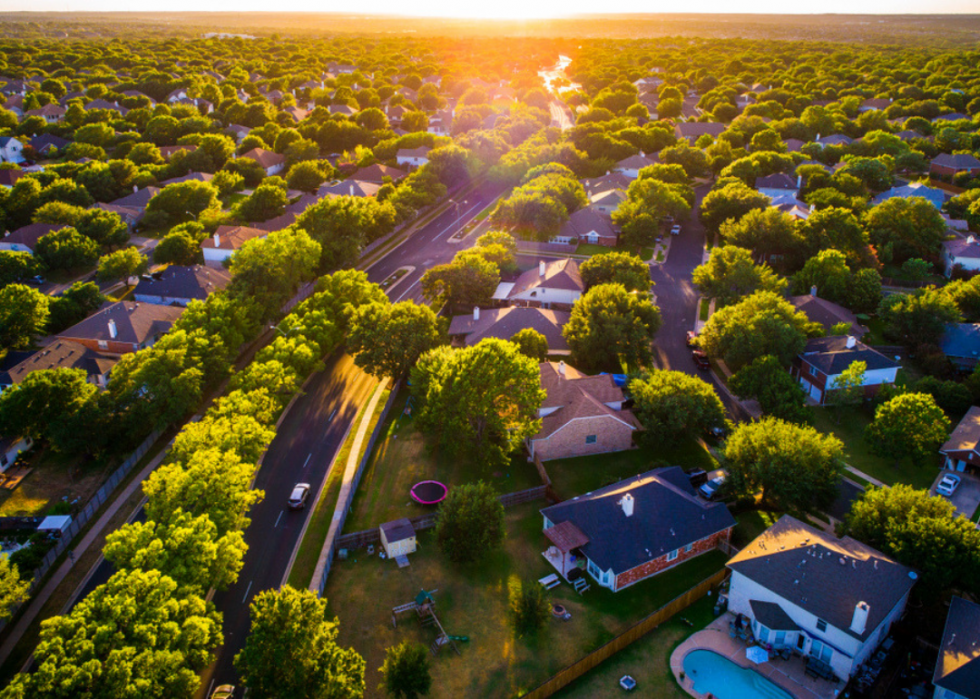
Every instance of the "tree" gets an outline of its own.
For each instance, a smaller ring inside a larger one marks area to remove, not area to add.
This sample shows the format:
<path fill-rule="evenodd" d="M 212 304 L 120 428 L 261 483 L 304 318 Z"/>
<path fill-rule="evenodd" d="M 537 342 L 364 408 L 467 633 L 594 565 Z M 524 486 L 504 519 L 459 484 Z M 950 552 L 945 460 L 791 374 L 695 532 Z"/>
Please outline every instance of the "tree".
<path fill-rule="evenodd" d="M 247 222 L 262 222 L 282 215 L 288 202 L 288 198 L 284 188 L 271 184 L 261 184 L 244 200 L 237 205 L 237 215 Z"/>
<path fill-rule="evenodd" d="M 735 371 L 757 358 L 771 354 L 785 367 L 802 351 L 806 343 L 807 330 L 809 323 L 807 317 L 778 295 L 768 291 L 759 291 L 736 304 L 720 309 L 711 316 L 699 336 L 699 344 L 710 356 L 722 358 Z"/>
<path fill-rule="evenodd" d="M 56 334 L 87 318 L 100 308 L 106 299 L 101 293 L 97 284 L 93 282 L 75 282 L 60 295 L 51 298 L 49 305 L 49 313 L 47 328 L 48 334 Z"/>
<path fill-rule="evenodd" d="M 806 393 L 797 381 L 786 371 L 777 358 L 771 355 L 758 357 L 731 376 L 729 386 L 736 395 L 757 400 L 764 414 L 789 422 L 804 423 L 809 422 L 810 412 L 806 405 Z"/>
<path fill-rule="evenodd" d="M 52 441 L 56 448 L 64 446 L 51 438 L 66 433 L 66 427 L 75 426 L 71 418 L 94 398 L 98 390 L 93 384 L 87 382 L 86 373 L 80 369 L 57 368 L 30 372 L 20 383 L 6 389 L 0 396 L 0 429 L 6 434 L 15 434 L 41 441 Z"/>
<path fill-rule="evenodd" d="M 0 287 L 27 280 L 39 273 L 39 262 L 31 253 L 3 250 L 0 253 Z"/>
<path fill-rule="evenodd" d="M 825 403 L 838 408 L 861 401 L 863 397 L 863 389 L 867 367 L 867 363 L 862 361 L 854 361 L 834 379 L 833 384 L 828 387 L 825 398 Z M 840 423 L 840 411 L 838 411 L 837 422 Z"/>
<path fill-rule="evenodd" d="M 622 285 L 629 291 L 637 291 L 648 292 L 653 283 L 650 278 L 650 268 L 638 256 L 623 252 L 611 252 L 604 254 L 594 255 L 580 265 L 580 273 L 587 289 L 600 284 L 616 283 Z"/>
<path fill-rule="evenodd" d="M 725 423 L 725 413 L 721 402 L 711 385 L 698 378 L 679 371 L 655 370 L 644 376 L 630 380 L 629 389 L 634 399 L 634 413 L 645 430 L 640 438 L 658 446 L 672 444 L 685 437 L 695 437 Z"/>
<path fill-rule="evenodd" d="M 845 254 L 851 267 L 872 266 L 872 259 L 868 243 L 868 234 L 853 213 L 846 208 L 830 207 L 811 212 L 808 218 L 801 225 L 801 231 L 809 253 L 813 255 L 828 248 L 833 248 Z"/>
<path fill-rule="evenodd" d="M 843 445 L 834 435 L 825 435 L 810 427 L 796 425 L 771 417 L 765 417 L 755 422 L 740 424 L 727 439 L 724 450 L 732 486 L 738 492 L 749 494 L 760 492 L 761 500 L 781 508 L 805 512 L 823 507 L 833 501 L 843 469 L 842 457 Z"/>
<path fill-rule="evenodd" d="M 621 203 L 613 214 L 613 222 L 622 228 L 621 242 L 625 246 L 639 250 L 653 244 L 660 231 L 660 222 L 664 217 L 687 218 L 691 209 L 691 204 L 679 191 L 687 185 L 668 184 L 651 178 L 636 179 L 627 189 L 627 199 Z"/>
<path fill-rule="evenodd" d="M 217 188 L 210 183 L 194 180 L 171 184 L 166 186 L 151 199 L 147 205 L 147 215 L 159 212 L 158 215 L 164 223 L 171 223 L 199 216 L 203 211 L 220 208 Z"/>
<path fill-rule="evenodd" d="M 59 269 L 63 270 L 89 267 L 95 264 L 99 255 L 99 245 L 93 240 L 82 235 L 72 228 L 67 227 L 43 235 L 38 241 L 35 252 L 43 264 L 49 269 Z"/>
<path fill-rule="evenodd" d="M 318 161 L 307 161 L 299 162 L 290 169 L 287 179 L 288 188 L 311 193 L 314 193 L 326 179 L 323 172 L 323 165 Z M 329 166 L 328 162 L 324 164 Z"/>
<path fill-rule="evenodd" d="M 492 262 L 480 255 L 458 255 L 451 263 L 434 266 L 425 272 L 420 281 L 424 298 L 431 303 L 448 305 L 450 310 L 454 310 L 487 304 L 500 282 L 499 268 Z"/>
<path fill-rule="evenodd" d="M 35 336 L 41 334 L 49 314 L 49 297 L 34 289 L 22 284 L 11 284 L 0 289 L 0 347 L 9 348 L 23 348 L 29 346 Z"/>
<path fill-rule="evenodd" d="M 101 281 L 122 280 L 128 290 L 130 287 L 130 278 L 145 272 L 149 266 L 149 261 L 137 248 L 127 247 L 116 251 L 101 258 L 98 264 L 97 279 Z"/>
<path fill-rule="evenodd" d="M 977 577 L 980 570 L 980 532 L 968 518 L 957 516 L 954 505 L 940 496 L 930 496 L 928 491 L 914 489 L 906 484 L 896 484 L 891 487 L 867 488 L 853 505 L 846 521 L 848 533 L 876 549 L 917 570 L 930 595 L 939 594 L 953 585 L 970 590 L 975 594 L 980 588 Z"/>
<path fill-rule="evenodd" d="M 770 291 L 781 294 L 785 290 L 786 281 L 777 276 L 768 266 L 754 264 L 750 250 L 731 245 L 727 245 L 713 250 L 707 262 L 696 268 L 693 273 L 693 282 L 705 296 L 716 299 L 723 306 L 732 303 L 745 296 L 760 290 Z"/>
<path fill-rule="evenodd" d="M 879 307 L 879 316 L 886 323 L 886 335 L 910 347 L 938 344 L 947 324 L 961 322 L 962 315 L 954 300 L 940 289 L 930 286 L 910 294 L 892 294 L 884 297 Z"/>
<path fill-rule="evenodd" d="M 835 249 L 821 250 L 815 257 L 808 258 L 802 270 L 793 276 L 793 291 L 798 294 L 809 294 L 815 286 L 820 297 L 838 303 L 845 303 L 850 296 L 852 276 L 845 254 Z"/>
<path fill-rule="evenodd" d="M 384 663 L 381 669 L 384 677 L 384 688 L 388 694 L 399 699 L 416 699 L 429 693 L 432 682 L 429 666 L 429 651 L 424 645 L 406 640 L 396 646 L 387 649 Z"/>
<path fill-rule="evenodd" d="M 516 345 L 521 353 L 531 358 L 540 363 L 545 361 L 547 357 L 549 349 L 548 342 L 544 335 L 532 328 L 527 327 L 520 330 L 511 337 L 510 341 Z"/>
<path fill-rule="evenodd" d="M 542 585 L 535 580 L 524 580 L 510 586 L 510 609 L 516 632 L 520 636 L 533 635 L 543 627 L 551 616 L 551 604 Z"/>
<path fill-rule="evenodd" d="M 504 231 L 496 231 L 492 230 L 478 237 L 474 250 L 478 250 L 483 257 L 496 265 L 501 272 L 515 272 L 519 269 L 516 262 L 517 248 L 517 243 L 513 236 Z"/>
<path fill-rule="evenodd" d="M 629 293 L 622 284 L 601 284 L 588 290 L 574 305 L 568 322 L 563 329 L 563 334 L 573 353 L 577 365 L 592 368 L 618 368 L 621 361 L 630 367 L 637 368 L 652 361 L 651 343 L 661 325 L 660 311 L 650 300 L 649 294 L 640 292 Z"/>
<path fill-rule="evenodd" d="M 235 658 L 235 666 L 242 674 L 246 687 L 257 696 L 284 699 L 294 697 L 316 697 L 320 699 L 353 699 L 362 697 L 365 689 L 365 661 L 355 650 L 342 648 L 337 643 L 339 621 L 327 617 L 327 601 L 307 590 L 298 590 L 288 585 L 278 590 L 266 590 L 258 593 L 250 605 L 251 629 L 243 649 Z"/>
<path fill-rule="evenodd" d="M 17 566 L 10 563 L 9 556 L 0 557 L 0 619 L 7 619 L 15 608 L 29 598 L 30 581 L 20 578 Z"/>
<path fill-rule="evenodd" d="M 543 399 L 538 363 L 520 353 L 515 344 L 489 337 L 472 347 L 456 350 L 444 346 L 429 351 L 420 358 L 411 373 L 412 393 L 417 403 L 416 418 L 419 428 L 433 443 L 453 457 L 468 457 L 481 464 L 499 465 L 508 462 L 509 454 L 540 429 L 538 410 Z"/>
<path fill-rule="evenodd" d="M 714 189 L 706 195 L 702 201 L 700 209 L 700 217 L 707 228 L 712 231 L 718 231 L 723 223 L 730 220 L 736 222 L 753 210 L 768 208 L 770 202 L 768 197 L 750 188 L 742 182 L 732 182 L 718 189 Z"/>
<path fill-rule="evenodd" d="M 408 372 L 421 355 L 443 343 L 443 337 L 435 314 L 429 306 L 416 304 L 410 300 L 394 304 L 378 303 L 362 305 L 352 313 L 346 347 L 354 356 L 355 364 L 378 378 L 391 377 L 398 380 Z"/>
<path fill-rule="evenodd" d="M 946 223 L 941 214 L 932 203 L 922 197 L 893 197 L 871 208 L 864 217 L 864 223 L 869 232 L 871 242 L 881 251 L 888 250 L 891 256 L 882 254 L 883 260 L 901 263 L 911 258 L 936 258 L 946 236 Z"/>
<path fill-rule="evenodd" d="M 198 262 L 201 256 L 200 251 L 200 242 L 187 232 L 181 231 L 172 231 L 161 240 L 153 251 L 154 262 L 159 264 L 192 265 Z"/>
<path fill-rule="evenodd" d="M 266 238 L 249 240 L 232 256 L 230 264 L 233 280 L 227 291 L 231 296 L 252 299 L 257 303 L 263 320 L 274 317 L 298 287 L 300 283 L 313 277 L 321 256 L 320 245 L 302 229 L 289 228 L 269 234 Z"/>
<path fill-rule="evenodd" d="M 725 220 L 719 227 L 721 238 L 728 244 L 752 250 L 760 261 L 765 261 L 775 254 L 794 254 L 802 244 L 795 220 L 789 215 L 774 207 L 750 209 L 742 218 Z"/>
<path fill-rule="evenodd" d="M 952 424 L 930 394 L 918 393 L 904 393 L 878 406 L 873 422 L 866 428 L 866 436 L 875 451 L 885 456 L 893 457 L 897 463 L 907 455 L 915 462 L 926 462 L 947 438 Z"/>
<path fill-rule="evenodd" d="M 295 227 L 306 231 L 313 240 L 321 245 L 321 253 L 318 270 L 324 272 L 354 266 L 364 245 L 390 233 L 394 228 L 397 217 L 396 209 L 388 202 L 380 202 L 373 198 L 343 196 L 332 198 L 326 198 L 307 208 L 297 219 Z"/>
<path fill-rule="evenodd" d="M 491 485 L 481 482 L 454 486 L 439 507 L 435 532 L 437 541 L 443 553 L 454 563 L 470 563 L 478 560 L 501 546 L 504 538 L 504 509 Z"/>

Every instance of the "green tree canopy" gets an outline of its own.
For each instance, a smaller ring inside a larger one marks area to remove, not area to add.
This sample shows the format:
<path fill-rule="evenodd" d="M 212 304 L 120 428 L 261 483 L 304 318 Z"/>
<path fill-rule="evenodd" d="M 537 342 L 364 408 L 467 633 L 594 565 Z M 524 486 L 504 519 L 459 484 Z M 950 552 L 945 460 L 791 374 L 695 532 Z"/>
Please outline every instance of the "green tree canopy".
<path fill-rule="evenodd" d="M 549 350 L 548 342 L 544 335 L 532 328 L 523 328 L 513 335 L 509 340 L 516 345 L 521 353 L 531 358 L 540 363 L 546 360 Z"/>
<path fill-rule="evenodd" d="M 99 281 L 121 280 L 125 283 L 126 287 L 130 287 L 130 278 L 146 271 L 149 266 L 149 261 L 137 248 L 127 247 L 116 251 L 101 258 L 98 263 L 97 276 Z"/>
<path fill-rule="evenodd" d="M 807 423 L 810 418 L 810 412 L 806 405 L 806 393 L 797 381 L 780 363 L 779 359 L 771 355 L 765 355 L 756 358 L 729 378 L 729 387 L 737 396 L 757 400 L 764 414 L 789 422 L 798 423 Z"/>
<path fill-rule="evenodd" d="M 637 291 L 648 292 L 652 284 L 649 266 L 641 260 L 638 256 L 623 252 L 614 251 L 604 254 L 594 255 L 580 265 L 580 273 L 587 289 L 602 284 L 614 283 L 623 285 L 629 291 Z"/>
<path fill-rule="evenodd" d="M 779 277 L 766 265 L 755 265 L 750 250 L 732 245 L 727 245 L 713 250 L 707 262 L 696 268 L 693 273 L 693 282 L 706 297 L 713 298 L 722 305 L 727 305 L 737 301 L 741 298 L 760 290 L 769 291 L 780 294 L 785 290 L 787 284 L 785 280 Z"/>
<path fill-rule="evenodd" d="M 936 345 L 944 333 L 946 324 L 961 322 L 962 315 L 954 300 L 940 289 L 930 286 L 910 294 L 891 294 L 883 298 L 878 309 L 879 316 L 886 324 L 885 333 L 891 338 L 913 348 L 923 345 Z"/>
<path fill-rule="evenodd" d="M 49 315 L 49 297 L 35 289 L 22 284 L 11 284 L 0 289 L 0 346 L 7 348 L 23 348 L 30 345 L 34 337 L 43 331 Z"/>
<path fill-rule="evenodd" d="M 871 242 L 876 246 L 882 259 L 899 264 L 911 258 L 935 259 L 946 237 L 946 223 L 941 214 L 931 202 L 922 197 L 893 197 L 871 208 L 864 216 L 864 223 L 869 232 Z"/>
<path fill-rule="evenodd" d="M 477 483 L 462 484 L 452 488 L 439 507 L 436 526 L 436 539 L 443 553 L 454 563 L 469 563 L 479 560 L 501 546 L 505 535 L 504 522 L 504 509 L 492 487 L 481 481 Z"/>
<path fill-rule="evenodd" d="M 634 399 L 634 413 L 645 429 L 640 438 L 656 445 L 672 444 L 685 437 L 696 437 L 715 427 L 722 427 L 725 422 L 725 414 L 723 406 L 713 387 L 699 378 L 679 371 L 656 370 L 630 381 L 629 389 Z"/>
<path fill-rule="evenodd" d="M 395 646 L 387 649 L 384 663 L 381 669 L 384 679 L 384 688 L 389 695 L 398 699 L 416 699 L 429 694 L 432 682 L 429 666 L 429 651 L 424 645 L 406 640 Z"/>
<path fill-rule="evenodd" d="M 352 314 L 346 347 L 354 356 L 355 364 L 376 377 L 392 377 L 398 379 L 407 374 L 421 355 L 444 342 L 437 318 L 430 307 L 409 301 L 394 304 L 380 303 L 361 305 Z"/>
<path fill-rule="evenodd" d="M 866 435 L 875 450 L 879 453 L 899 460 L 908 455 L 914 462 L 925 463 L 948 437 L 951 425 L 949 420 L 930 394 L 918 393 L 904 393 L 878 406 L 873 422 L 868 425 Z"/>
<path fill-rule="evenodd" d="M 637 368 L 652 361 L 651 343 L 661 325 L 660 311 L 650 300 L 649 294 L 640 292 L 629 293 L 622 284 L 601 284 L 588 290 L 574 305 L 568 322 L 563 329 L 563 334 L 571 349 L 577 365 L 586 368 L 617 368 L 621 360 L 629 367 Z"/>

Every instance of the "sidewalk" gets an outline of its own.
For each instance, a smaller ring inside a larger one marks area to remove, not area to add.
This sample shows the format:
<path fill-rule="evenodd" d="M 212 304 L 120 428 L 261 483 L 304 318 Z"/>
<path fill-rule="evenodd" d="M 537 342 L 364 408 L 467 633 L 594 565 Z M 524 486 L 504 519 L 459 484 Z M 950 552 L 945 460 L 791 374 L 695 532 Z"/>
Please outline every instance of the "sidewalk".
<path fill-rule="evenodd" d="M 857 476 L 871 484 L 877 487 L 888 487 L 888 485 L 857 469 L 845 463 L 845 470 Z"/>

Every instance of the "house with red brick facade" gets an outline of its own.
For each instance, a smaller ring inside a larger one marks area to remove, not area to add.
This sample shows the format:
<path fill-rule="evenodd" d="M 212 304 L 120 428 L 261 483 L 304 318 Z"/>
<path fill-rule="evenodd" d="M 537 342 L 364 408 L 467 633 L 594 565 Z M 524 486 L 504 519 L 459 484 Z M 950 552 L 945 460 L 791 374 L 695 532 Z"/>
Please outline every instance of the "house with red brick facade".
<path fill-rule="evenodd" d="M 566 580 L 580 577 L 583 570 L 601 586 L 618 591 L 714 549 L 729 541 L 735 519 L 723 503 L 709 502 L 698 497 L 688 477 L 680 467 L 674 466 L 654 470 L 541 510 L 545 537 L 552 543 L 544 556 Z"/>
<path fill-rule="evenodd" d="M 861 342 L 853 336 L 830 336 L 810 339 L 802 352 L 793 361 L 791 371 L 809 397 L 821 405 L 825 403 L 828 393 L 836 389 L 841 374 L 855 362 L 864 362 L 866 366 L 862 385 L 865 398 L 872 396 L 884 385 L 895 383 L 900 364 Z"/>
<path fill-rule="evenodd" d="M 547 393 L 539 410 L 542 426 L 539 432 L 527 440 L 527 447 L 532 457 L 542 461 L 626 450 L 632 447 L 634 432 L 642 428 L 630 410 L 623 408 L 624 394 L 609 374 L 592 376 L 584 374 L 560 361 L 540 364 L 541 387 Z"/>
<path fill-rule="evenodd" d="M 934 174 L 952 176 L 961 172 L 966 172 L 973 175 L 980 174 L 980 160 L 969 154 L 951 154 L 941 153 L 931 160 L 930 167 L 930 172 Z"/>
<path fill-rule="evenodd" d="M 126 301 L 105 304 L 102 309 L 75 325 L 58 334 L 58 338 L 74 342 L 96 352 L 116 355 L 134 352 L 150 346 L 170 329 L 183 312 L 184 308 Z"/>

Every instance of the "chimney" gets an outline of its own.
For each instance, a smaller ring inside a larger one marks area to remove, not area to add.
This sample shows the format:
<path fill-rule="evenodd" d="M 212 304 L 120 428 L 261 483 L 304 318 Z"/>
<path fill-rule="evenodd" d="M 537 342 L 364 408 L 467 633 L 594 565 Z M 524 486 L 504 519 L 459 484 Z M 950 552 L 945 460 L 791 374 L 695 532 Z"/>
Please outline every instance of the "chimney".
<path fill-rule="evenodd" d="M 220 235 L 216 232 L 213 237 L 214 245 L 216 248 L 220 247 Z"/>
<path fill-rule="evenodd" d="M 818 297 L 818 289 L 816 285 L 812 285 L 810 289 L 810 295 L 814 297 Z"/>
<path fill-rule="evenodd" d="M 977 241 L 973 235 L 969 235 L 966 240 L 967 244 L 973 244 Z"/>
<path fill-rule="evenodd" d="M 474 306 L 473 313 L 473 320 L 476 321 L 480 319 L 480 309 L 478 306 Z"/>
<path fill-rule="evenodd" d="M 349 188 L 350 194 L 350 196 L 354 196 L 354 186 L 352 183 Z"/>
<path fill-rule="evenodd" d="M 819 132 L 816 136 L 815 141 L 819 141 L 820 140 L 820 136 Z"/>
<path fill-rule="evenodd" d="M 856 338 L 852 336 L 847 336 L 846 343 L 846 349 L 854 349 L 856 345 Z"/>
<path fill-rule="evenodd" d="M 566 370 L 566 366 L 563 360 L 560 360 L 558 364 L 558 372 L 561 377 L 565 376 Z"/>
<path fill-rule="evenodd" d="M 110 318 L 108 321 L 108 327 L 110 338 L 115 339 L 117 336 L 117 329 L 116 324 L 114 320 Z"/>
<path fill-rule="evenodd" d="M 546 265 L 545 261 L 541 260 L 543 261 L 539 261 L 539 275 L 540 277 L 544 277 L 546 272 Z"/>
<path fill-rule="evenodd" d="M 802 175 L 798 175 L 797 180 L 797 187 L 798 189 L 802 187 Z"/>
<path fill-rule="evenodd" d="M 850 626 L 850 630 L 857 635 L 863 635 L 866 629 L 870 608 L 866 602 L 861 601 L 856 604 L 854 611 L 852 621 Z"/>
<path fill-rule="evenodd" d="M 139 190 L 138 185 L 133 184 L 133 191 L 134 193 L 138 193 Z"/>
<path fill-rule="evenodd" d="M 634 499 L 631 494 L 627 493 L 619 502 L 620 506 L 621 506 L 626 517 L 630 517 L 633 515 L 634 505 Z"/>

